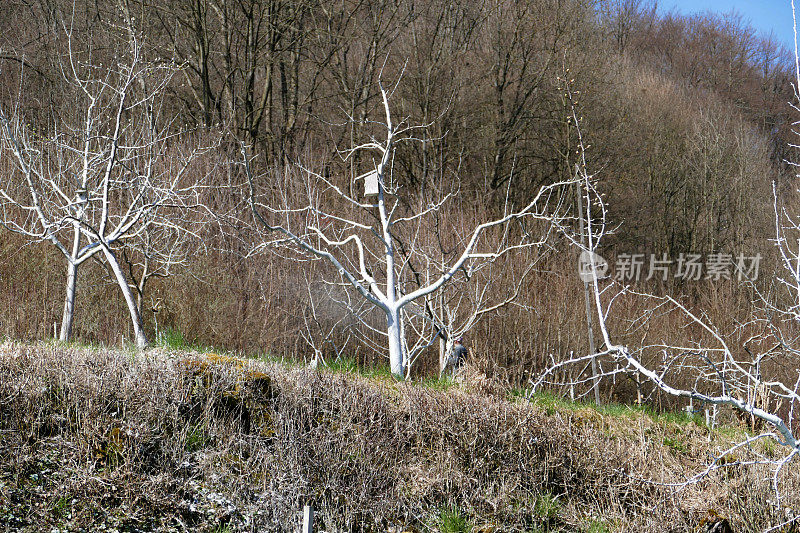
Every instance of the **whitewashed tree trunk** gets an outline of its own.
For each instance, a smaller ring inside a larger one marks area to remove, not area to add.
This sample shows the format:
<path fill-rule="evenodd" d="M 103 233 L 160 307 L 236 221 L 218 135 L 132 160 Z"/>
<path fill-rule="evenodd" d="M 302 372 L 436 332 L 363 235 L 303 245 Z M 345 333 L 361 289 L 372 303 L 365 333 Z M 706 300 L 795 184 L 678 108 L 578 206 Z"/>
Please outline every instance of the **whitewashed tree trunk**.
<path fill-rule="evenodd" d="M 134 331 L 135 345 L 140 350 L 148 347 L 149 342 L 145 334 L 140 313 L 139 313 L 137 305 L 127 280 L 113 252 L 107 246 L 103 246 L 103 251 L 105 258 L 113 272 L 118 285 L 124 296 L 130 315 Z"/>
<path fill-rule="evenodd" d="M 438 344 L 439 346 L 438 350 L 439 352 L 439 374 L 441 375 L 444 370 L 446 360 L 447 346 L 445 338 L 440 335 Z"/>
<path fill-rule="evenodd" d="M 63 342 L 69 341 L 71 334 L 73 322 L 76 291 L 77 271 L 77 266 L 74 261 L 69 260 L 67 266 L 67 274 L 65 298 L 60 331 L 59 340 Z"/>
<path fill-rule="evenodd" d="M 400 309 L 396 308 L 387 314 L 387 327 L 389 350 L 390 366 L 392 374 L 399 377 L 403 377 L 405 373 L 405 365 L 401 322 L 401 314 Z"/>
<path fill-rule="evenodd" d="M 73 239 L 71 251 L 71 256 L 67 256 L 67 274 L 64 305 L 61 324 L 61 330 L 59 336 L 59 341 L 66 342 L 70 340 L 74 318 L 75 298 L 76 298 L 78 258 L 81 236 L 79 225 L 75 224 L 73 227 Z"/>

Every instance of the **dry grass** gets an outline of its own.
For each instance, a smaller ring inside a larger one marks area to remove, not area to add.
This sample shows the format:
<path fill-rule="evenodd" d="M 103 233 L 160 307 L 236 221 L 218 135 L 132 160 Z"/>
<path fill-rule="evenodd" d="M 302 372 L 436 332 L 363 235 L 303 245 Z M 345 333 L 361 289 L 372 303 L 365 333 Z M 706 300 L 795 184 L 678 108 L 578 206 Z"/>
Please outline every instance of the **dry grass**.
<path fill-rule="evenodd" d="M 320 372 L 222 356 L 153 351 L 139 357 L 126 352 L 5 343 L 0 348 L 0 523 L 9 531 L 99 531 L 105 527 L 125 531 L 294 531 L 302 504 L 313 501 L 324 531 L 445 531 L 450 530 L 501 531 L 703 531 L 716 515 L 727 518 L 736 531 L 758 530 L 777 522 L 779 513 L 769 506 L 770 485 L 758 471 L 734 467 L 680 492 L 642 480 L 675 481 L 694 473 L 727 437 L 695 424 L 657 420 L 643 413 L 609 414 L 596 410 L 507 400 L 472 391 L 485 388 L 464 383 L 445 392 L 424 386 L 373 380 L 355 375 Z M 785 484 L 797 483 L 797 467 L 790 466 Z M 783 504 L 798 506 L 796 494 Z"/>

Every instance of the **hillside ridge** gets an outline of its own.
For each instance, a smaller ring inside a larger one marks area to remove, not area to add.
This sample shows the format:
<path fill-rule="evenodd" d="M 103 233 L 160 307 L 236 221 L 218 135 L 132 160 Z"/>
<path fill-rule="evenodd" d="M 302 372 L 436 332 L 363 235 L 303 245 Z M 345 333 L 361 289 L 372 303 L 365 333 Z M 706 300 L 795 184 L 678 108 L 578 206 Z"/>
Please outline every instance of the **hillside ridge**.
<path fill-rule="evenodd" d="M 224 355 L 155 350 L 144 355 L 104 348 L 89 349 L 48 344 L 29 345 L 7 342 L 0 346 L 0 523 L 9 531 L 294 531 L 302 504 L 315 504 L 321 531 L 697 531 L 724 520 L 736 531 L 760 530 L 780 519 L 767 503 L 771 488 L 756 469 L 735 465 L 746 457 L 728 457 L 732 465 L 678 491 L 657 483 L 661 480 L 689 478 L 703 468 L 709 451 L 716 451 L 732 437 L 686 418 L 660 417 L 626 408 L 583 407 L 541 397 L 529 402 L 470 392 L 468 380 L 442 391 L 431 386 L 284 365 Z"/>

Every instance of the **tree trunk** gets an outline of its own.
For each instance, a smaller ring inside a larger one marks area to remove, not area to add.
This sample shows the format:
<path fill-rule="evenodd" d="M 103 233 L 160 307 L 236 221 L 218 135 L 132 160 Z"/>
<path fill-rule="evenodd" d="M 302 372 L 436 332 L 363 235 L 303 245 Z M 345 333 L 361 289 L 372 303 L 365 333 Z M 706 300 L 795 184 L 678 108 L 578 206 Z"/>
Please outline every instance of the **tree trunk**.
<path fill-rule="evenodd" d="M 143 349 L 148 347 L 149 343 L 144 332 L 141 316 L 139 312 L 130 287 L 114 254 L 107 246 L 103 246 L 103 252 L 108 263 L 114 273 L 119 287 L 122 292 L 129 310 L 134 330 L 135 342 L 137 349 Z"/>
<path fill-rule="evenodd" d="M 389 346 L 390 364 L 392 374 L 399 379 L 403 379 L 405 375 L 405 365 L 403 345 L 403 341 L 401 331 L 400 317 L 401 313 L 399 309 L 393 309 L 387 316 L 387 329 Z"/>
<path fill-rule="evenodd" d="M 73 322 L 76 290 L 77 266 L 72 260 L 68 260 L 66 290 L 59 340 L 65 342 L 70 339 Z"/>
<path fill-rule="evenodd" d="M 445 368 L 447 349 L 447 343 L 445 338 L 443 334 L 440 334 L 439 339 L 439 375 L 441 376 L 443 373 Z"/>
<path fill-rule="evenodd" d="M 584 280 L 585 307 L 587 324 L 589 348 L 591 354 L 596 354 L 593 335 L 592 322 L 591 300 L 590 296 L 589 281 Z M 585 225 L 583 203 L 583 193 L 580 185 L 576 182 L 576 192 L 579 214 L 579 225 L 582 243 L 585 233 Z M 597 357 L 593 356 L 591 362 L 593 385 L 593 391 L 596 405 L 601 405 L 599 389 L 599 379 L 597 361 Z M 591 241 L 587 233 L 587 247 L 589 254 L 595 253 L 590 249 Z M 579 168 L 576 164 L 576 177 L 580 177 Z M 586 216 L 588 221 L 589 209 L 587 205 L 587 212 Z M 592 271 L 595 267 L 592 263 Z M 592 261 L 593 256 L 589 256 Z"/>
<path fill-rule="evenodd" d="M 59 341 L 66 342 L 70 340 L 73 322 L 77 280 L 77 271 L 78 265 L 76 261 L 79 250 L 81 237 L 80 230 L 77 224 L 73 226 L 72 255 L 68 260 L 67 271 L 66 292 L 62 317 L 61 330 L 59 336 Z"/>

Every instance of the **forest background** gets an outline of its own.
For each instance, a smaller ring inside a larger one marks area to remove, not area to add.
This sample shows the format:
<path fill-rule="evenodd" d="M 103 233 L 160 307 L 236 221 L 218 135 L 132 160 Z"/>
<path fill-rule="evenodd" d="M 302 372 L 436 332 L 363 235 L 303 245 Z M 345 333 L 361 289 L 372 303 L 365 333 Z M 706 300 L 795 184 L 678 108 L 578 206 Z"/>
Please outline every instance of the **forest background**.
<path fill-rule="evenodd" d="M 418 142 L 402 144 L 394 155 L 392 174 L 412 212 L 430 191 L 453 192 L 457 201 L 437 214 L 429 235 L 445 258 L 457 252 L 438 227 L 466 230 L 501 212 L 508 201 L 521 204 L 543 186 L 571 178 L 581 153 L 571 110 L 577 110 L 587 161 L 607 208 L 608 234 L 597 251 L 614 267 L 637 253 L 647 259 L 639 276 L 622 279 L 639 290 L 678 297 L 688 309 L 700 309 L 720 330 L 745 339 L 753 332 L 740 327 L 753 314 L 757 292 L 769 295 L 780 260 L 775 245 L 775 205 L 796 202 L 792 122 L 794 57 L 776 41 L 758 34 L 737 16 L 662 14 L 648 1 L 533 0 L 525 2 L 375 0 L 327 2 L 266 0 L 118 1 L 80 4 L 45 0 L 34 2 L 5 1 L 0 30 L 0 103 L 5 110 L 18 110 L 29 128 L 45 137 L 53 124 L 77 112 L 65 68 L 70 51 L 99 66 L 117 61 L 120 39 L 135 40 L 149 64 L 176 66 L 165 88 L 161 111 L 180 139 L 165 149 L 178 152 L 191 141 L 206 146 L 189 171 L 210 180 L 201 200 L 217 217 L 197 230 L 164 237 L 170 254 L 150 254 L 146 245 L 119 247 L 117 256 L 135 293 L 148 337 L 179 335 L 189 343 L 308 361 L 319 352 L 329 361 L 344 356 L 366 366 L 387 364 L 373 337 L 331 295 L 329 266 L 261 248 L 263 236 L 252 222 L 240 147 L 246 144 L 259 189 L 297 195 L 303 180 L 287 169 L 307 168 L 352 185 L 374 162 L 341 153 L 367 136 L 384 109 L 378 82 L 391 86 L 394 114 L 420 126 Z M 578 250 L 556 236 L 541 247 L 502 259 L 487 286 L 496 301 L 504 301 L 513 287 L 513 301 L 482 317 L 465 335 L 474 364 L 487 375 L 511 386 L 523 385 L 553 362 L 589 352 L 583 285 L 577 273 Z M 66 271 L 61 253 L 47 244 L 5 230 L 0 239 L 0 334 L 21 340 L 53 337 L 61 321 Z M 78 271 L 73 337 L 83 342 L 113 344 L 132 337 L 128 310 L 107 263 L 98 254 Z M 651 256 L 676 263 L 687 254 L 762 257 L 756 283 L 742 285 L 737 274 L 693 280 L 675 275 L 647 277 Z M 691 344 L 698 334 L 667 316 L 653 318 L 645 329 L 627 327 L 649 309 L 641 301 L 624 300 L 609 321 L 625 342 L 645 343 L 645 337 L 668 337 Z M 637 395 L 637 379 L 604 380 L 603 397 L 627 400 Z M 420 357 L 414 372 L 424 375 L 438 371 L 435 344 Z M 13 172 L 8 149 L 0 157 L 0 176 Z"/>

